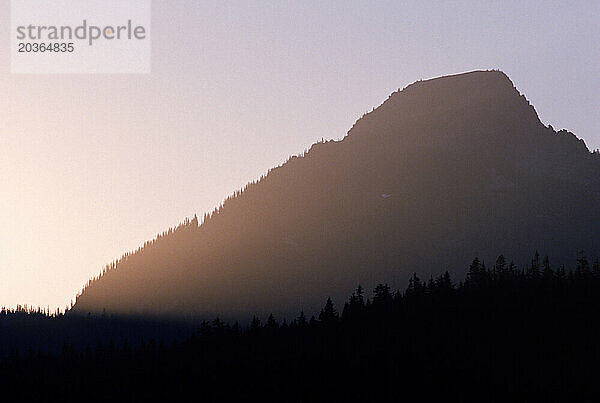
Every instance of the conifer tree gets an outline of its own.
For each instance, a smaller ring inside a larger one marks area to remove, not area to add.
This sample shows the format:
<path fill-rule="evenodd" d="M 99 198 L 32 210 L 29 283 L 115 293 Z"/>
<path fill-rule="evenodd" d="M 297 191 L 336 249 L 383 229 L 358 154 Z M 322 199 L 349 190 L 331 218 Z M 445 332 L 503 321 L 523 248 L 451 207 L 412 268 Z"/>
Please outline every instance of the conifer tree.
<path fill-rule="evenodd" d="M 298 326 L 303 327 L 304 327 L 308 324 L 304 313 L 305 312 L 301 311 L 298 318 L 297 317 L 297 322 Z"/>
<path fill-rule="evenodd" d="M 338 314 L 333 305 L 331 298 L 328 298 L 325 306 L 321 311 L 319 315 L 319 321 L 324 324 L 331 324 L 337 322 L 338 318 Z"/>
<path fill-rule="evenodd" d="M 259 318 L 255 316 L 253 316 L 253 318 L 251 322 L 251 330 L 253 330 L 255 331 L 260 329 L 261 327 L 261 322 Z"/>
<path fill-rule="evenodd" d="M 384 306 L 390 304 L 392 300 L 392 296 L 388 284 L 380 284 L 375 288 L 374 293 L 373 302 L 374 306 Z"/>
<path fill-rule="evenodd" d="M 273 313 L 272 312 L 269 316 L 265 325 L 265 328 L 270 329 L 276 329 L 279 327 L 277 322 L 274 317 Z"/>
<path fill-rule="evenodd" d="M 543 260 L 542 266 L 543 268 L 543 278 L 546 280 L 550 280 L 552 279 L 554 274 L 551 268 L 548 256 L 545 256 Z"/>

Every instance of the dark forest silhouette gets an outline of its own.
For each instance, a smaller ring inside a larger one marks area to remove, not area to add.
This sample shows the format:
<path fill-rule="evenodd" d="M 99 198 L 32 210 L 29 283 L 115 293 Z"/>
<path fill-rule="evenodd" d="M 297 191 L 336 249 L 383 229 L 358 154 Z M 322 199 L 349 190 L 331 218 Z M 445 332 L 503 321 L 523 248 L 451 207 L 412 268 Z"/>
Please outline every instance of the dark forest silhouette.
<path fill-rule="evenodd" d="M 220 315 L 228 319 L 242 318 L 251 313 L 283 315 L 293 312 L 299 305 L 315 311 L 327 295 L 338 301 L 358 282 L 371 290 L 382 277 L 388 279 L 392 287 L 402 288 L 412 271 L 426 278 L 433 267 L 445 267 L 456 277 L 474 255 L 490 260 L 498 250 L 510 251 L 508 258 L 520 264 L 526 263 L 532 250 L 539 249 L 542 254 L 551 254 L 558 265 L 575 260 L 578 248 L 600 256 L 600 154 L 589 152 L 584 142 L 565 130 L 557 131 L 541 123 L 533 107 L 502 71 L 480 71 L 417 82 L 391 95 L 387 101 L 357 121 L 344 140 L 321 142 L 229 197 L 213 213 L 187 221 L 108 266 L 100 276 L 90 281 L 77 299 L 74 310 L 83 314 L 104 312 L 189 319 Z"/>
<path fill-rule="evenodd" d="M 573 268 L 552 265 L 549 259 L 537 254 L 521 269 L 501 256 L 488 264 L 478 259 L 473 260 L 463 281 L 455 283 L 448 271 L 434 278 L 422 279 L 416 274 L 412 275 L 404 292 L 394 291 L 386 284 L 378 284 L 371 294 L 359 285 L 338 313 L 332 299 L 327 299 L 319 313 L 310 317 L 301 311 L 295 318 L 255 317 L 248 324 L 226 323 L 218 318 L 200 323 L 188 338 L 164 338 L 169 329 L 155 323 L 155 328 L 163 331 L 161 338 L 146 333 L 143 340 L 122 339 L 123 330 L 138 326 L 127 325 L 126 320 L 107 317 L 83 317 L 72 312 L 51 317 L 35 312 L 3 312 L 0 316 L 1 340 L 9 328 L 22 326 L 24 331 L 31 331 L 31 323 L 39 323 L 38 332 L 57 321 L 66 338 L 76 328 L 99 329 L 111 322 L 113 336 L 84 347 L 88 333 L 78 347 L 66 341 L 58 353 L 46 354 L 31 346 L 27 352 L 16 350 L 0 361 L 0 379 L 19 393 L 21 398 L 48 398 L 49 394 L 90 399 L 159 399 L 180 400 L 192 394 L 197 399 L 219 400 L 304 401 L 371 401 L 386 397 L 419 401 L 441 398 L 446 401 L 579 401 L 597 396 L 600 352 L 600 263 L 580 253 Z M 114 331 L 116 323 L 121 323 L 121 332 Z M 36 388 L 26 387 L 34 381 Z M 29 316 L 30 324 L 21 317 Z"/>

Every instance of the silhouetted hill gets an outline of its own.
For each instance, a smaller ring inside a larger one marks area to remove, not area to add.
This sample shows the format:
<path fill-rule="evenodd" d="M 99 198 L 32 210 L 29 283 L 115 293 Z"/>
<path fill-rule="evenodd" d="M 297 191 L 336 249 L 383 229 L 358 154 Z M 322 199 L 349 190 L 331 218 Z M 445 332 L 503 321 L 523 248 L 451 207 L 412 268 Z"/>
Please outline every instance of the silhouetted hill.
<path fill-rule="evenodd" d="M 531 105 L 503 72 L 480 71 L 417 82 L 393 94 L 381 106 L 359 119 L 343 140 L 314 144 L 309 151 L 290 160 L 226 200 L 220 208 L 201 221 L 188 221 L 110 266 L 99 278 L 89 282 L 73 309 L 80 313 L 109 311 L 129 314 L 243 317 L 249 313 L 274 312 L 279 316 L 297 312 L 298 307 L 314 313 L 327 295 L 339 302 L 359 283 L 371 290 L 377 281 L 386 280 L 394 287 L 401 287 L 413 271 L 425 276 L 445 269 L 463 276 L 473 255 L 492 262 L 498 252 L 511 252 L 507 258 L 523 264 L 538 248 L 541 254 L 552 254 L 555 265 L 574 261 L 581 248 L 593 256 L 600 255 L 600 158 L 571 133 L 544 126 Z"/>

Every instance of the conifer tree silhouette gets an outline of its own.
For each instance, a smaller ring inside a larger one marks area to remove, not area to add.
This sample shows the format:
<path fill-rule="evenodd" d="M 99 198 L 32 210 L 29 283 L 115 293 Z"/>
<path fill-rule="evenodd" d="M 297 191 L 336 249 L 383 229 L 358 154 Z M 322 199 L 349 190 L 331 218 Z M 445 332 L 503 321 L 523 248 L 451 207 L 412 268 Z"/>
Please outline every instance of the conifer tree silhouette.
<path fill-rule="evenodd" d="M 303 327 L 307 326 L 308 324 L 308 323 L 305 316 L 304 311 L 301 311 L 297 319 L 297 322 L 298 326 Z"/>
<path fill-rule="evenodd" d="M 544 280 L 549 281 L 553 279 L 554 274 L 551 268 L 549 258 L 548 256 L 545 256 L 543 260 L 542 265 L 543 269 L 542 276 Z"/>
<path fill-rule="evenodd" d="M 373 305 L 381 307 L 387 306 L 391 304 L 392 298 L 388 284 L 378 284 L 374 291 Z"/>
<path fill-rule="evenodd" d="M 337 322 L 338 318 L 338 314 L 333 305 L 331 298 L 328 298 L 326 302 L 325 306 L 321 311 L 318 318 L 320 323 L 327 324 L 331 324 Z"/>
<path fill-rule="evenodd" d="M 251 322 L 251 330 L 257 331 L 258 330 L 261 328 L 261 322 L 259 318 L 255 316 L 254 316 Z"/>
<path fill-rule="evenodd" d="M 277 322 L 274 317 L 273 313 L 271 313 L 268 318 L 265 324 L 265 328 L 273 330 L 273 329 L 277 329 L 279 327 Z"/>

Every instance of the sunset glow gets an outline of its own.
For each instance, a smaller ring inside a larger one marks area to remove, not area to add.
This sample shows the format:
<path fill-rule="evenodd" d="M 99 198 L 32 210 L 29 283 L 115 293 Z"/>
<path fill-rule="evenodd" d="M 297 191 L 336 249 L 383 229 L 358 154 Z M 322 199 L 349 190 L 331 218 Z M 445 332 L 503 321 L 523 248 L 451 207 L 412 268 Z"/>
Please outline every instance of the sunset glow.
<path fill-rule="evenodd" d="M 567 4 L 540 8 L 537 2 L 498 2 L 486 7 L 465 2 L 429 7 L 416 2 L 395 3 L 333 2 L 283 6 L 274 4 L 252 5 L 245 3 L 225 5 L 189 1 L 153 1 L 152 75 L 68 75 L 28 76 L 10 75 L 7 62 L 0 66 L 0 218 L 0 307 L 24 304 L 64 308 L 87 281 L 111 261 L 188 217 L 210 211 L 232 192 L 321 139 L 339 139 L 367 111 L 383 102 L 388 94 L 416 80 L 480 68 L 501 68 L 535 105 L 544 123 L 574 131 L 592 149 L 600 147 L 600 123 L 596 112 L 599 101 L 600 41 L 596 20 L 600 5 Z M 0 34 L 8 36 L 8 1 L 0 5 Z M 0 58 L 9 61 L 7 43 L 0 47 Z"/>

